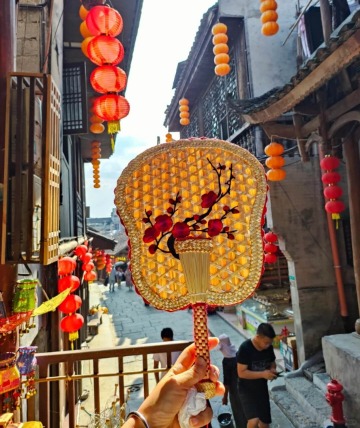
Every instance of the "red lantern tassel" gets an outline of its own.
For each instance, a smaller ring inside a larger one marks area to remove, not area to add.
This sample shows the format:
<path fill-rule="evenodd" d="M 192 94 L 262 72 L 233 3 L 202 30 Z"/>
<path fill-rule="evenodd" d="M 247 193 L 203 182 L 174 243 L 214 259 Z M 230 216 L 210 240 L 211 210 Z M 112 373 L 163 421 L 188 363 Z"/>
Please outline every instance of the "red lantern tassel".
<path fill-rule="evenodd" d="M 120 121 L 109 121 L 108 124 L 108 133 L 110 134 L 114 134 L 120 131 L 121 129 L 120 125 Z"/>

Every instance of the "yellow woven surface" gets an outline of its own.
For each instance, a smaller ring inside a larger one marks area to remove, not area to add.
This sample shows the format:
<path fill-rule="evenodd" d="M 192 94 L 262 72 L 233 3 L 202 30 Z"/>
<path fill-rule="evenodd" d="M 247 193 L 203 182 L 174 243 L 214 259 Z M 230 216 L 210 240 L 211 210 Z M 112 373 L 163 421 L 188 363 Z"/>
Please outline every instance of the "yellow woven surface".
<path fill-rule="evenodd" d="M 255 289 L 260 279 L 263 261 L 263 250 L 261 234 L 261 222 L 267 189 L 265 174 L 262 165 L 248 151 L 228 142 L 214 139 L 190 139 L 159 145 L 147 150 L 131 161 L 119 178 L 115 192 L 115 204 L 129 236 L 131 247 L 131 269 L 134 281 L 141 295 L 158 309 L 175 310 L 189 305 L 189 298 L 182 267 L 180 261 L 168 252 L 157 251 L 153 254 L 149 254 L 149 244 L 143 242 L 144 232 L 150 226 L 142 221 L 146 211 L 152 211 L 153 218 L 167 213 L 170 198 L 175 198 L 178 192 L 182 199 L 172 219 L 174 223 L 195 215 L 202 215 L 206 210 L 201 207 L 202 195 L 210 191 L 217 192 L 219 188 L 226 189 L 228 176 L 225 172 L 219 179 L 212 166 L 225 165 L 228 171 L 231 166 L 234 179 L 231 184 L 231 189 L 212 210 L 207 219 L 220 219 L 224 213 L 223 206 L 236 207 L 240 213 L 228 215 L 223 221 L 223 225 L 234 231 L 234 240 L 228 239 L 226 235 L 221 234 L 212 238 L 213 249 L 210 256 L 210 280 L 206 302 L 211 305 L 225 305 L 234 304 L 247 298 Z"/>

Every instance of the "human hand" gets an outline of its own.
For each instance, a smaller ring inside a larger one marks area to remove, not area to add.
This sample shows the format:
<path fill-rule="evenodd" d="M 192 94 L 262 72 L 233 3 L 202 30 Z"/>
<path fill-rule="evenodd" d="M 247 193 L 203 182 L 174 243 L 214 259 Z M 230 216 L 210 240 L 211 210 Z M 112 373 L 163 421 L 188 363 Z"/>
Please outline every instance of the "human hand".
<path fill-rule="evenodd" d="M 207 370 L 207 365 L 204 359 L 200 357 L 195 358 L 195 345 L 193 344 L 185 349 L 178 358 L 176 362 L 141 405 L 139 411 L 147 420 L 150 427 L 163 428 L 179 428 L 178 413 L 184 402 L 187 396 L 188 390 L 195 385 L 205 377 Z M 197 415 L 190 418 L 191 425 L 195 428 L 207 425 L 212 420 L 212 409 L 209 407 Z M 211 364 L 210 369 L 210 380 L 215 383 L 216 389 L 216 395 L 223 395 L 225 390 L 223 385 L 218 381 L 219 377 L 219 369 Z M 217 338 L 209 338 L 209 349 L 215 348 L 219 342 Z M 143 428 L 140 421 L 133 419 L 131 426 L 137 428 Z M 126 428 L 130 428 L 126 422 Z"/>
<path fill-rule="evenodd" d="M 266 370 L 264 371 L 263 372 L 263 378 L 268 380 L 272 380 L 277 378 L 277 374 L 275 373 L 271 370 Z"/>

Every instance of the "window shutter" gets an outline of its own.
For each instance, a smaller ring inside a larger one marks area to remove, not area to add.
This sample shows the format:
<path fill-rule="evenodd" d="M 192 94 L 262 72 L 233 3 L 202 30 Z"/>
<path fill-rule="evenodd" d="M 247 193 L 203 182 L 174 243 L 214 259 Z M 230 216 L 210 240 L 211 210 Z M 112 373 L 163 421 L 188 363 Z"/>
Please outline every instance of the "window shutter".
<path fill-rule="evenodd" d="M 87 105 L 86 82 L 86 64 L 83 62 L 64 65 L 63 74 L 63 131 L 64 135 L 86 134 L 88 131 L 88 112 Z"/>

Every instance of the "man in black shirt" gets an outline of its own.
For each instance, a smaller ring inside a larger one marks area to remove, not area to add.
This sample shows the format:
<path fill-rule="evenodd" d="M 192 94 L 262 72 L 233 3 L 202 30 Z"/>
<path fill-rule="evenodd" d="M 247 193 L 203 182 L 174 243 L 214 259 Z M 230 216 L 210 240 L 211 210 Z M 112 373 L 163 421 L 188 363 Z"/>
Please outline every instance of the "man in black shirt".
<path fill-rule="evenodd" d="M 275 355 L 272 345 L 273 340 L 276 335 L 272 326 L 266 323 L 261 323 L 257 329 L 256 335 L 251 339 L 244 341 L 240 346 L 236 356 L 237 360 L 238 385 L 241 403 L 247 420 L 247 428 L 268 428 L 271 421 L 270 405 L 267 381 L 277 378 L 276 371 Z"/>

